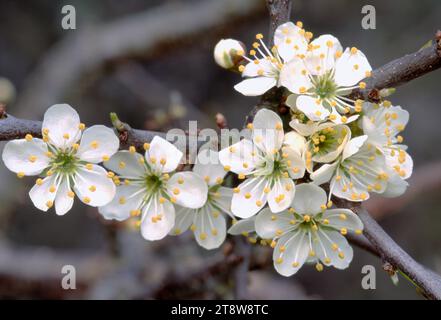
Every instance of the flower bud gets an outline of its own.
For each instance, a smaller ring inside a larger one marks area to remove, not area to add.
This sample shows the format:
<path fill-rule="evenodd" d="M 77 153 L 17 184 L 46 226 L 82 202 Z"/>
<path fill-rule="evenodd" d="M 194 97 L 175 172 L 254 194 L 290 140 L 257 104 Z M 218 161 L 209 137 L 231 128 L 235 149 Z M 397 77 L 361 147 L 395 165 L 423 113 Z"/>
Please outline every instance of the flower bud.
<path fill-rule="evenodd" d="M 214 58 L 217 64 L 223 68 L 230 69 L 238 65 L 243 59 L 243 55 L 247 49 L 244 44 L 239 41 L 232 39 L 221 39 L 216 45 L 214 51 Z"/>

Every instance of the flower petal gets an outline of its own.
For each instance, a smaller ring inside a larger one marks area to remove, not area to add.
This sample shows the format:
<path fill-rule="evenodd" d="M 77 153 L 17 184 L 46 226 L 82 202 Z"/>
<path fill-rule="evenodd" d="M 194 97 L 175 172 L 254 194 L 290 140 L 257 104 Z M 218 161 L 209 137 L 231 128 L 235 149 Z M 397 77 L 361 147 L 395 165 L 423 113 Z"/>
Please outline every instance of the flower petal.
<path fill-rule="evenodd" d="M 295 211 L 297 213 L 302 214 L 314 215 L 319 213 L 322 211 L 321 206 L 326 205 L 327 201 L 327 197 L 326 193 L 323 189 L 312 183 L 304 183 L 296 186 L 296 191 L 295 196 L 291 206 Z"/>
<path fill-rule="evenodd" d="M 320 121 L 324 120 L 328 117 L 330 113 L 323 105 L 320 99 L 317 99 L 306 95 L 302 95 L 297 98 L 297 108 L 305 114 L 310 120 L 315 121 Z"/>
<path fill-rule="evenodd" d="M 307 260 L 310 250 L 309 238 L 307 233 L 301 229 L 297 229 L 296 231 L 287 233 L 280 238 L 273 252 L 273 256 L 274 266 L 278 273 L 284 276 L 290 276 L 296 273 L 303 265 Z"/>
<path fill-rule="evenodd" d="M 242 74 L 243 77 L 255 77 L 259 76 L 263 71 L 263 74 L 272 74 L 276 71 L 275 68 L 271 62 L 271 61 L 264 59 L 257 59 L 258 63 L 252 62 L 248 63 L 243 71 Z"/>
<path fill-rule="evenodd" d="M 343 161 L 348 158 L 357 153 L 366 141 L 368 137 L 365 135 L 357 137 L 351 139 L 346 145 L 343 151 L 342 158 Z"/>
<path fill-rule="evenodd" d="M 53 176 L 49 176 L 43 179 L 41 185 L 35 184 L 29 192 L 29 195 L 35 207 L 38 209 L 46 212 L 50 208 L 52 207 L 54 201 L 56 196 L 56 192 L 50 192 L 50 188 L 53 186 L 57 187 L 57 178 L 54 174 Z"/>
<path fill-rule="evenodd" d="M 327 266 L 331 265 L 338 269 L 343 269 L 347 268 L 352 260 L 353 256 L 353 252 L 352 248 L 348 243 L 345 237 L 341 235 L 338 231 L 319 229 L 313 236 L 313 249 L 318 258 Z"/>
<path fill-rule="evenodd" d="M 255 223 L 256 215 L 252 217 L 247 219 L 243 219 L 236 222 L 229 228 L 228 233 L 232 235 L 241 235 L 245 233 L 246 234 L 250 233 L 255 232 Z"/>
<path fill-rule="evenodd" d="M 367 72 L 370 72 L 372 69 L 365 55 L 361 51 L 354 48 L 346 48 L 346 49 L 340 58 L 336 61 L 335 68 L 335 74 L 334 78 L 338 86 L 346 87 L 355 85 L 367 76 Z"/>
<path fill-rule="evenodd" d="M 336 59 L 336 54 L 339 50 L 341 52 L 343 48 L 337 38 L 329 34 L 325 34 L 320 36 L 312 41 L 309 45 L 312 49 L 307 55 L 305 62 L 310 67 L 308 68 L 312 74 L 322 74 L 334 68 L 335 63 Z"/>
<path fill-rule="evenodd" d="M 265 151 L 271 154 L 280 149 L 283 143 L 284 135 L 283 127 L 283 123 L 280 117 L 274 112 L 270 110 L 266 109 L 262 109 L 257 112 L 254 118 L 253 123 L 253 129 L 252 133 L 253 141 L 260 149 Z"/>
<path fill-rule="evenodd" d="M 247 174 L 251 172 L 255 169 L 257 159 L 256 155 L 258 151 L 257 149 L 251 141 L 247 139 L 242 139 L 242 140 L 234 144 L 227 148 L 222 149 L 219 153 L 219 159 L 222 165 L 227 169 L 237 174 Z"/>
<path fill-rule="evenodd" d="M 208 187 L 204 180 L 198 175 L 192 172 L 178 172 L 173 175 L 167 183 L 167 190 L 170 196 L 175 199 L 175 200 L 178 205 L 194 209 L 202 207 L 207 201 Z"/>
<path fill-rule="evenodd" d="M 115 134 L 112 129 L 109 128 L 102 125 L 94 125 L 94 126 L 87 128 L 84 132 L 82 136 L 79 149 L 77 154 L 81 160 L 94 163 L 98 163 L 103 161 L 117 152 L 119 148 L 119 140 Z"/>
<path fill-rule="evenodd" d="M 114 197 L 111 202 L 104 206 L 100 206 L 98 210 L 99 212 L 105 219 L 112 220 L 122 221 L 128 219 L 135 210 L 139 210 L 140 208 L 146 193 L 145 189 L 142 187 L 134 185 L 120 185 L 116 187 L 116 192 Z"/>
<path fill-rule="evenodd" d="M 296 228 L 298 224 L 293 214 L 286 211 L 276 214 L 273 213 L 269 208 L 265 208 L 256 216 L 255 225 L 255 229 L 257 233 L 261 238 L 266 239 L 272 239 L 286 233 L 287 232 Z"/>
<path fill-rule="evenodd" d="M 8 142 L 3 149 L 2 158 L 5 165 L 10 171 L 17 173 L 22 173 L 25 175 L 38 175 L 49 165 L 50 159 L 46 154 L 48 150 L 46 144 L 40 139 L 33 139 L 30 141 L 23 139 L 13 140 Z"/>
<path fill-rule="evenodd" d="M 56 214 L 61 216 L 62 215 L 66 214 L 72 207 L 74 202 L 74 198 L 70 186 L 68 178 L 66 177 L 61 180 L 60 184 L 56 193 L 55 202 L 55 208 Z"/>
<path fill-rule="evenodd" d="M 293 93 L 298 94 L 302 94 L 312 87 L 312 84 L 308 75 L 308 71 L 305 66 L 302 60 L 296 58 L 287 63 L 283 66 L 280 72 L 279 79 L 279 85 L 283 86 Z"/>
<path fill-rule="evenodd" d="M 264 177 L 255 177 L 246 180 L 239 185 L 238 188 L 239 192 L 234 193 L 232 200 L 231 210 L 234 215 L 241 218 L 248 218 L 256 214 L 260 210 L 261 210 L 267 201 L 267 194 L 265 192 L 269 186 L 269 181 Z"/>
<path fill-rule="evenodd" d="M 173 227 L 175 223 L 175 209 L 172 203 L 168 201 L 161 203 L 159 194 L 152 197 L 148 203 L 144 206 L 142 214 L 142 218 L 140 227 L 141 229 L 141 234 L 145 239 L 150 241 L 159 240 L 163 238 L 170 232 Z"/>
<path fill-rule="evenodd" d="M 359 230 L 363 230 L 363 224 L 360 219 L 355 213 L 348 209 L 342 209 L 333 209 L 327 210 L 323 213 L 322 218 L 328 220 L 327 226 L 331 227 L 339 231 L 343 228 L 354 232 Z"/>
<path fill-rule="evenodd" d="M 197 174 L 205 180 L 210 187 L 218 184 L 222 184 L 223 179 L 228 172 L 224 170 L 224 166 L 220 163 L 219 159 L 219 155 L 217 151 L 206 149 L 199 152 L 196 163 L 193 168 L 193 172 Z"/>
<path fill-rule="evenodd" d="M 145 156 L 147 161 L 151 167 L 155 168 L 158 172 L 167 173 L 174 171 L 178 166 L 182 158 L 183 154 L 179 149 L 172 144 L 166 140 L 156 135 L 151 142 L 149 148 L 146 152 Z"/>
<path fill-rule="evenodd" d="M 331 164 L 324 164 L 318 169 L 311 173 L 310 177 L 313 181 L 314 184 L 319 185 L 329 182 L 333 176 L 337 168 L 339 163 L 335 162 Z"/>
<path fill-rule="evenodd" d="M 280 56 L 285 62 L 289 61 L 298 55 L 305 54 L 306 52 L 308 43 L 301 28 L 300 28 L 291 22 L 286 22 L 278 27 L 275 32 L 274 37 L 274 43 L 277 47 L 277 51 Z"/>
<path fill-rule="evenodd" d="M 197 213 L 197 209 L 192 209 L 179 206 L 175 206 L 175 222 L 174 226 L 170 232 L 169 231 L 169 235 L 179 235 L 183 233 L 193 224 L 195 217 Z"/>
<path fill-rule="evenodd" d="M 231 217 L 233 218 L 233 215 L 231 211 L 231 205 L 233 194 L 233 189 L 224 187 L 220 187 L 216 192 L 215 194 L 211 194 L 211 205 L 217 210 L 219 210 L 227 214 Z"/>
<path fill-rule="evenodd" d="M 389 177 L 385 191 L 380 194 L 384 197 L 389 197 L 389 198 L 401 196 L 406 191 L 408 186 L 409 186 L 408 182 L 404 180 L 398 174 L 394 172 L 389 172 Z"/>
<path fill-rule="evenodd" d="M 87 169 L 84 167 L 78 169 L 74 179 L 74 188 L 75 192 L 83 203 L 87 204 L 94 207 L 103 206 L 109 203 L 114 198 L 116 191 L 116 187 L 111 178 L 108 177 L 105 169 L 97 165 L 93 165 L 91 170 Z"/>
<path fill-rule="evenodd" d="M 291 204 L 294 198 L 296 190 L 293 180 L 290 178 L 281 178 L 276 180 L 268 196 L 268 203 L 270 208 L 272 212 L 277 213 L 282 211 L 288 208 Z"/>
<path fill-rule="evenodd" d="M 305 150 L 306 146 L 306 139 L 300 134 L 296 132 L 292 131 L 291 131 L 286 134 L 285 133 L 283 144 L 288 147 L 294 152 L 301 156 Z"/>
<path fill-rule="evenodd" d="M 277 79 L 270 77 L 258 77 L 254 78 L 246 79 L 235 85 L 234 88 L 237 91 L 246 96 L 258 96 L 263 94 L 273 87 L 277 84 Z"/>
<path fill-rule="evenodd" d="M 59 148 L 68 148 L 78 141 L 81 135 L 80 124 L 80 119 L 78 114 L 72 107 L 67 104 L 56 104 L 47 109 L 44 115 L 44 119 L 42 125 L 43 131 L 48 130 L 48 137 L 50 142 Z"/>
<path fill-rule="evenodd" d="M 288 167 L 288 172 L 291 179 L 298 179 L 303 177 L 306 169 L 305 160 L 302 153 L 300 154 L 289 147 L 283 147 L 282 149 L 282 153 L 285 158 L 284 159 Z"/>
<path fill-rule="evenodd" d="M 109 161 L 104 162 L 104 166 L 111 171 L 112 171 L 125 178 L 137 178 L 142 177 L 146 174 L 146 169 L 144 157 L 138 153 L 132 153 L 126 150 L 122 151 L 119 151 L 112 156 Z"/>
<path fill-rule="evenodd" d="M 214 249 L 219 247 L 224 241 L 226 237 L 226 224 L 225 219 L 223 215 L 213 215 L 211 205 L 208 204 L 196 212 L 194 224 L 196 228 L 194 232 L 195 238 L 199 245 L 208 250 Z"/>

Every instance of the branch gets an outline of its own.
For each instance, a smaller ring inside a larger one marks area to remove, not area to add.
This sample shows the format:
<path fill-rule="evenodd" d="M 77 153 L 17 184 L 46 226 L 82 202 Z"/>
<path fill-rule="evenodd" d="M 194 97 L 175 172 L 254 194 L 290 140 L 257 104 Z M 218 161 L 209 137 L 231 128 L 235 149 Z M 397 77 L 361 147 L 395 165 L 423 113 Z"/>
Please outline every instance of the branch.
<path fill-rule="evenodd" d="M 269 13 L 270 18 L 269 33 L 269 44 L 271 48 L 273 44 L 273 36 L 278 26 L 290 20 L 291 8 L 292 7 L 291 0 L 267 0 L 267 6 Z"/>
<path fill-rule="evenodd" d="M 357 203 L 352 203 L 352 210 L 358 214 L 364 225 L 364 234 L 382 258 L 384 262 L 389 262 L 392 266 L 406 274 L 418 287 L 422 289 L 427 297 L 431 299 L 441 299 L 441 279 L 438 275 L 427 269 L 418 263 L 403 250 L 381 227 L 370 215 L 367 210 L 363 208 Z"/>
<path fill-rule="evenodd" d="M 405 83 L 422 76 L 441 67 L 441 31 L 438 31 L 435 36 L 434 44 L 426 48 L 421 49 L 416 52 L 404 56 L 392 61 L 373 71 L 372 76 L 364 80 L 366 87 L 365 89 L 356 89 L 351 92 L 351 97 L 355 99 L 360 99 L 378 101 L 380 97 L 379 94 L 379 90 L 386 88 L 394 88 Z"/>

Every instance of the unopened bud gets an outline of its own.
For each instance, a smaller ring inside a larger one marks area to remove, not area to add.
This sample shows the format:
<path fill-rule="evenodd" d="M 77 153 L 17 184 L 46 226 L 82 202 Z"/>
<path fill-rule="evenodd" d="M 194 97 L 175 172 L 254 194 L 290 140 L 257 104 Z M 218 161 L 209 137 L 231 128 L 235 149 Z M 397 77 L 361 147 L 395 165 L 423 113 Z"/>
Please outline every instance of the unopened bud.
<path fill-rule="evenodd" d="M 214 58 L 217 64 L 223 68 L 230 69 L 236 66 L 243 60 L 243 56 L 246 52 L 246 48 L 242 42 L 232 39 L 221 39 L 216 45 L 214 49 Z"/>

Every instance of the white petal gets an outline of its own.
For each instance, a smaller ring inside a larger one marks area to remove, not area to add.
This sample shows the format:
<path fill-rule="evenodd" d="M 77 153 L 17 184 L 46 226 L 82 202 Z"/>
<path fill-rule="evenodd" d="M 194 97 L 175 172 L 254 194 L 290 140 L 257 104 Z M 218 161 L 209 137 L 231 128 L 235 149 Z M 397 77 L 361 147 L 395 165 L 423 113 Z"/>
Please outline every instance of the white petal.
<path fill-rule="evenodd" d="M 276 180 L 274 185 L 271 189 L 270 193 L 268 195 L 268 203 L 270 208 L 272 212 L 277 213 L 282 211 L 288 208 L 291 204 L 294 198 L 296 188 L 292 179 L 290 178 L 281 178 Z"/>
<path fill-rule="evenodd" d="M 69 184 L 68 178 L 63 178 L 60 184 L 56 193 L 55 204 L 55 208 L 56 214 L 61 216 L 62 215 L 66 214 L 72 208 L 74 201 L 74 197 L 70 196 L 70 194 L 72 191 Z"/>
<path fill-rule="evenodd" d="M 256 156 L 259 151 L 250 140 L 246 139 L 242 139 L 242 140 L 224 149 L 219 152 L 219 159 L 222 165 L 227 168 L 231 171 L 237 174 L 247 174 L 251 172 L 255 169 L 257 158 Z"/>
<path fill-rule="evenodd" d="M 407 152 L 402 149 L 398 151 L 398 148 L 385 148 L 384 151 L 387 166 L 395 171 L 400 174 L 401 179 L 408 179 L 411 175 L 413 171 L 413 160 Z"/>
<path fill-rule="evenodd" d="M 350 157 L 359 151 L 360 149 L 366 141 L 368 136 L 364 135 L 352 139 L 347 143 L 343 151 L 342 157 L 342 161 Z"/>
<path fill-rule="evenodd" d="M 311 121 L 307 123 L 302 123 L 297 119 L 293 119 L 289 124 L 293 129 L 303 136 L 309 136 L 316 132 L 318 127 L 318 122 L 315 122 Z"/>
<path fill-rule="evenodd" d="M 322 219 L 327 219 L 329 222 L 328 226 L 333 228 L 339 231 L 343 228 L 352 231 L 363 230 L 363 224 L 358 216 L 349 209 L 331 209 L 325 211 L 322 216 Z"/>
<path fill-rule="evenodd" d="M 284 276 L 290 276 L 296 273 L 303 265 L 307 260 L 310 250 L 309 238 L 307 233 L 301 229 L 297 229 L 296 231 L 287 233 L 279 239 L 273 253 L 274 266 L 278 273 Z M 285 250 L 279 250 L 283 246 Z"/>
<path fill-rule="evenodd" d="M 165 237 L 172 229 L 175 223 L 175 209 L 173 205 L 168 201 L 161 203 L 159 199 L 159 195 L 153 196 L 143 209 L 142 215 L 141 226 L 141 233 L 144 238 L 151 241 L 159 240 Z"/>
<path fill-rule="evenodd" d="M 94 125 L 94 126 L 87 128 L 84 132 L 82 136 L 79 149 L 77 154 L 81 160 L 94 163 L 98 163 L 103 161 L 103 157 L 110 157 L 118 151 L 119 147 L 119 139 L 111 129 L 102 125 Z"/>
<path fill-rule="evenodd" d="M 298 179 L 303 177 L 306 169 L 305 161 L 303 155 L 303 153 L 300 153 L 300 154 L 289 147 L 283 147 L 282 149 L 282 153 L 285 158 L 284 157 L 284 162 L 287 164 L 288 168 L 288 172 L 291 179 Z"/>
<path fill-rule="evenodd" d="M 272 239 L 285 233 L 290 230 L 292 230 L 299 225 L 298 224 L 293 214 L 289 213 L 288 211 L 284 211 L 275 215 L 269 208 L 265 208 L 256 216 L 255 225 L 255 229 L 257 233 L 261 238 L 266 239 Z"/>
<path fill-rule="evenodd" d="M 334 67 L 336 58 L 336 51 L 342 51 L 342 47 L 338 39 L 333 36 L 329 34 L 325 34 L 318 37 L 311 42 L 312 51 L 308 52 L 305 62 L 309 65 L 309 69 L 312 74 L 322 74 Z"/>
<path fill-rule="evenodd" d="M 325 143 L 325 147 L 321 147 L 319 152 L 313 154 L 312 161 L 320 163 L 329 163 L 334 161 L 342 152 L 347 143 L 351 137 L 351 131 L 349 127 L 345 125 L 337 125 L 333 127 L 333 132 L 329 134 L 328 139 L 331 141 Z M 310 145 L 310 151 L 313 152 L 313 143 L 311 140 Z"/>
<path fill-rule="evenodd" d="M 193 168 L 193 172 L 197 174 L 201 177 L 207 182 L 209 186 L 213 186 L 217 184 L 222 183 L 223 179 L 228 172 L 224 170 L 224 166 L 220 163 L 219 159 L 219 155 L 217 151 L 206 149 L 200 151 L 197 158 L 196 163 Z"/>
<path fill-rule="evenodd" d="M 405 193 L 409 184 L 404 180 L 397 174 L 394 172 L 389 172 L 389 177 L 385 191 L 381 194 L 382 196 L 391 198 L 400 196 Z"/>
<path fill-rule="evenodd" d="M 211 205 L 217 210 L 219 210 L 227 214 L 231 217 L 233 218 L 233 215 L 231 211 L 231 205 L 233 194 L 233 189 L 224 187 L 220 187 L 215 193 L 210 195 L 211 199 Z"/>
<path fill-rule="evenodd" d="M 258 111 L 254 118 L 253 123 L 253 130 L 252 134 L 253 138 L 253 142 L 261 149 L 266 151 L 268 153 L 273 153 L 276 149 L 277 151 L 281 148 L 284 138 L 283 123 L 280 117 L 274 112 L 265 108 Z"/>
<path fill-rule="evenodd" d="M 366 73 L 371 71 L 372 69 L 365 55 L 359 50 L 354 54 L 352 53 L 350 48 L 346 48 L 345 52 L 342 55 L 336 62 L 335 69 L 335 74 L 334 78 L 338 86 L 342 86 L 343 87 L 356 85 L 360 81 L 366 77 Z"/>
<path fill-rule="evenodd" d="M 308 44 L 303 32 L 302 33 L 302 29 L 295 25 L 291 22 L 287 22 L 279 26 L 276 30 L 274 36 L 274 43 L 277 47 L 277 51 L 280 56 L 285 62 L 289 61 L 298 55 L 305 54 Z"/>
<path fill-rule="evenodd" d="M 347 117 L 345 116 L 346 121 L 343 121 L 344 118 L 338 113 L 335 107 L 332 107 L 332 109 L 331 114 L 333 119 L 331 121 L 335 124 L 339 125 L 340 124 L 348 124 L 358 119 L 359 117 L 359 115 L 354 115 Z"/>
<path fill-rule="evenodd" d="M 296 132 L 292 131 L 291 131 L 286 134 L 285 133 L 284 141 L 284 145 L 288 146 L 291 150 L 295 152 L 300 156 L 302 155 L 305 150 L 306 146 L 306 139 L 300 134 Z"/>
<path fill-rule="evenodd" d="M 195 238 L 199 245 L 208 250 L 214 249 L 219 247 L 224 241 L 226 237 L 226 226 L 225 219 L 223 215 L 213 215 L 213 209 L 209 204 L 198 210 L 195 216 L 194 224 L 196 228 L 194 232 Z"/>
<path fill-rule="evenodd" d="M 246 79 L 235 85 L 234 88 L 237 91 L 246 96 L 258 96 L 263 94 L 273 87 L 277 84 L 277 79 L 270 77 L 258 77 L 254 78 Z"/>
<path fill-rule="evenodd" d="M 149 165 L 156 169 L 160 172 L 167 173 L 174 171 L 178 166 L 182 158 L 183 154 L 179 149 L 172 144 L 166 140 L 156 135 L 151 142 L 150 147 L 146 152 L 145 156 L 147 161 Z M 165 160 L 165 164 L 161 163 Z"/>
<path fill-rule="evenodd" d="M 306 95 L 302 95 L 297 98 L 297 108 L 305 114 L 310 120 L 315 121 L 320 121 L 325 119 L 329 116 L 330 112 L 325 108 L 320 100 Z"/>
<path fill-rule="evenodd" d="M 334 175 L 339 163 L 337 162 L 332 163 L 334 164 L 324 164 L 318 169 L 311 173 L 310 178 L 313 180 L 314 184 L 319 185 L 329 182 Z"/>
<path fill-rule="evenodd" d="M 169 235 L 179 235 L 185 232 L 193 223 L 198 210 L 199 209 L 192 209 L 179 206 L 175 206 L 175 223 L 173 228 L 169 233 Z"/>
<path fill-rule="evenodd" d="M 341 235 L 338 231 L 333 231 L 329 230 L 319 229 L 313 236 L 314 251 L 319 259 L 327 266 L 331 265 L 338 269 L 343 269 L 347 268 L 352 260 L 353 256 L 353 252 L 352 248 L 348 243 L 345 237 Z"/>
<path fill-rule="evenodd" d="M 231 208 L 234 215 L 241 218 L 248 218 L 254 215 L 263 208 L 267 200 L 267 195 L 264 191 L 269 185 L 269 181 L 263 177 L 256 177 L 248 179 L 243 182 L 238 186 L 239 192 L 234 194 L 232 200 L 232 204 Z"/>
<path fill-rule="evenodd" d="M 57 186 L 56 176 L 51 176 L 44 178 L 42 184 L 40 185 L 35 184 L 29 192 L 29 195 L 35 207 L 42 211 L 46 211 L 52 206 L 56 196 L 56 192 L 51 192 L 49 191 L 52 186 L 58 187 Z"/>
<path fill-rule="evenodd" d="M 26 175 L 39 175 L 49 164 L 50 160 L 45 153 L 48 151 L 47 146 L 41 139 L 33 139 L 30 141 L 23 139 L 18 140 L 13 140 L 8 142 L 3 149 L 2 158 L 5 165 L 10 171 L 17 173 L 22 173 Z"/>
<path fill-rule="evenodd" d="M 89 170 L 84 167 L 79 168 L 74 178 L 75 179 L 74 190 L 82 202 L 94 207 L 107 205 L 114 198 L 116 191 L 116 187 L 111 178 L 108 177 L 105 169 L 97 165 L 93 165 L 92 170 Z"/>
<path fill-rule="evenodd" d="M 146 173 L 146 167 L 144 163 L 145 162 L 144 158 L 141 154 L 137 153 L 132 153 L 126 150 L 115 153 L 108 161 L 104 162 L 104 166 L 111 171 L 112 171 L 123 177 L 128 178 L 136 178 L 143 177 Z"/>
<path fill-rule="evenodd" d="M 234 235 L 240 235 L 246 233 L 246 234 L 250 233 L 255 232 L 255 223 L 256 215 L 252 217 L 247 219 L 243 219 L 238 221 L 231 226 L 228 231 L 229 234 Z"/>
<path fill-rule="evenodd" d="M 177 204 L 185 207 L 194 209 L 202 207 L 205 203 L 207 199 L 208 189 L 206 182 L 198 175 L 192 172 L 178 172 L 173 175 L 167 183 L 167 190 L 170 196 L 171 197 L 175 198 Z"/>
<path fill-rule="evenodd" d="M 304 215 L 302 214 L 314 215 L 322 211 L 321 206 L 326 205 L 327 201 L 327 197 L 326 193 L 323 189 L 312 183 L 304 183 L 296 186 L 296 191 L 294 199 L 291 205 L 295 212 Z"/>
<path fill-rule="evenodd" d="M 304 93 L 304 92 L 312 87 L 312 84 L 308 75 L 308 71 L 305 66 L 302 60 L 296 58 L 291 61 L 283 66 L 280 72 L 279 79 L 279 85 L 283 86 L 293 93 L 298 94 Z"/>
<path fill-rule="evenodd" d="M 78 114 L 72 107 L 67 104 L 56 104 L 47 109 L 44 115 L 44 118 L 42 126 L 43 130 L 48 130 L 49 141 L 56 146 L 60 148 L 66 148 L 71 146 L 78 141 L 81 135 L 81 131 L 79 127 L 80 123 L 80 119 Z"/>
<path fill-rule="evenodd" d="M 276 71 L 274 66 L 272 65 L 271 61 L 264 59 L 258 59 L 259 63 L 251 62 L 246 65 L 244 71 L 243 69 L 242 76 L 245 77 L 255 77 L 259 76 L 259 73 L 263 72 L 267 74 L 269 73 L 273 73 Z"/>
<path fill-rule="evenodd" d="M 105 219 L 122 221 L 128 219 L 131 215 L 134 210 L 139 210 L 145 196 L 146 192 L 142 187 L 134 185 L 120 185 L 116 187 L 116 192 L 114 197 L 111 202 L 104 206 L 100 206 L 98 210 Z"/>

